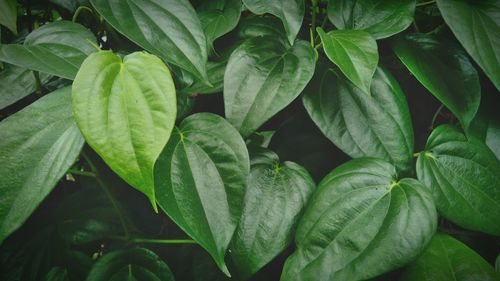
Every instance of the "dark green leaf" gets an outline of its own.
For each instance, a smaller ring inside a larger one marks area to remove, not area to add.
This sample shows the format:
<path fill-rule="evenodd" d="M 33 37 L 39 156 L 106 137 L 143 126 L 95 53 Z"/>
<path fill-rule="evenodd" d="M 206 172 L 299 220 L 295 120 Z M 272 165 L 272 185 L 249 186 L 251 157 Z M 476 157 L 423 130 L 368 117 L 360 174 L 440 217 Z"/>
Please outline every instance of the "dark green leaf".
<path fill-rule="evenodd" d="M 397 82 L 387 70 L 380 68 L 376 70 L 371 86 L 371 95 L 367 95 L 344 78 L 337 72 L 324 63 L 320 63 L 310 86 L 306 88 L 303 100 L 305 106 L 312 119 L 326 136 L 341 149 L 350 156 L 355 158 L 368 156 L 384 159 L 391 162 L 400 170 L 409 171 L 413 165 L 413 159 L 412 155 L 414 142 L 411 120 L 406 99 Z"/>
<path fill-rule="evenodd" d="M 433 238 L 429 246 L 424 253 L 411 263 L 402 276 L 401 281 L 433 281 L 440 280 L 469 281 L 493 281 L 500 280 L 500 275 L 494 271 L 493 267 L 478 254 L 464 244 L 448 235 L 442 234 L 436 234 Z"/>
<path fill-rule="evenodd" d="M 267 13 L 271 14 L 281 19 L 282 22 L 287 35 L 288 40 L 291 45 L 293 45 L 296 37 L 300 29 L 304 17 L 305 9 L 305 5 L 303 0 L 281 0 L 277 1 L 255 0 L 243 0 L 243 2 L 248 9 L 253 13 L 259 15 Z"/>
<path fill-rule="evenodd" d="M 259 270 L 287 247 L 291 243 L 296 224 L 302 211 L 314 189 L 315 183 L 307 171 L 299 165 L 292 162 L 272 162 L 264 163 L 253 164 L 249 177 L 243 213 L 231 245 L 231 256 L 241 278 L 246 279 Z"/>
<path fill-rule="evenodd" d="M 0 110 L 12 104 L 34 92 L 36 89 L 36 82 L 35 77 L 33 71 L 29 70 L 25 68 L 9 64 L 4 64 L 4 68 L 0 72 Z M 49 80 L 50 76 L 45 74 L 40 74 L 39 76 L 42 84 Z"/>
<path fill-rule="evenodd" d="M 339 29 L 350 29 L 363 30 L 369 33 L 376 39 L 380 39 L 388 37 L 398 33 L 406 29 L 411 24 L 415 10 L 416 0 L 360 0 L 356 1 L 348 0 L 329 0 L 327 10 L 330 21 Z"/>
<path fill-rule="evenodd" d="M 242 3 L 241 0 L 213 0 L 204 2 L 197 10 L 198 16 L 204 31 L 209 47 L 218 38 L 234 29 L 237 25 L 239 20 L 242 7 Z M 206 71 L 210 74 L 209 70 Z"/>
<path fill-rule="evenodd" d="M 251 15 L 241 20 L 238 26 L 238 30 L 237 35 L 239 39 L 244 40 L 254 37 L 269 36 L 273 37 L 280 40 L 284 45 L 289 45 L 283 25 L 280 20 L 275 17 L 271 16 L 261 16 Z"/>
<path fill-rule="evenodd" d="M 14 33 L 16 34 L 17 32 L 17 27 L 16 23 L 17 19 L 17 1 L 15 0 L 0 0 L 0 25 L 2 25 L 6 27 Z"/>
<path fill-rule="evenodd" d="M 210 253 L 218 265 L 225 273 L 229 274 L 224 261 L 224 256 L 241 215 L 247 177 L 249 173 L 249 164 L 248 153 L 243 140 L 236 130 L 224 119 L 217 115 L 209 113 L 198 113 L 183 120 L 179 128 L 174 131 L 170 140 L 161 154 L 155 167 L 155 182 L 157 190 L 157 200 L 162 209 L 190 236 Z"/>
<path fill-rule="evenodd" d="M 500 45 L 500 2 L 494 0 L 478 1 L 450 0 L 438 0 L 437 3 L 442 16 L 457 38 L 471 56 L 484 71 L 500 92 L 500 48 L 497 47 Z"/>
<path fill-rule="evenodd" d="M 54 267 L 49 271 L 44 279 L 44 281 L 70 281 L 68 274 L 67 269 L 59 267 Z"/>
<path fill-rule="evenodd" d="M 477 72 L 469 60 L 466 53 L 456 45 L 444 40 L 440 41 L 434 37 L 423 34 L 409 34 L 396 40 L 393 45 L 395 53 L 412 74 L 441 102 L 459 119 L 463 127 L 467 128 L 474 117 L 479 107 L 481 95 L 480 86 Z"/>
<path fill-rule="evenodd" d="M 152 0 L 90 0 L 96 9 L 115 29 L 146 50 L 161 57 L 166 61 L 176 65 L 192 74 L 201 80 L 207 82 L 206 64 L 207 58 L 206 39 L 199 20 L 194 9 L 187 0 L 166 0 L 162 1 Z"/>
<path fill-rule="evenodd" d="M 289 49 L 277 40 L 271 37 L 254 37 L 246 41 L 232 53 L 227 66 L 224 79 L 224 101 L 226 117 L 231 124 L 237 128 L 244 137 L 248 136 L 266 121 L 293 101 L 302 91 L 313 75 L 315 63 L 314 53 L 309 43 L 299 40 Z"/>
<path fill-rule="evenodd" d="M 215 61 L 208 61 L 207 64 L 208 81 L 210 82 L 211 86 L 207 85 L 200 81 L 194 81 L 194 83 L 187 87 L 180 90 L 182 93 L 191 94 L 193 93 L 198 94 L 211 94 L 215 93 L 222 92 L 224 81 L 224 75 L 227 63 L 229 56 Z"/>
<path fill-rule="evenodd" d="M 174 277 L 167 264 L 153 252 L 144 248 L 130 248 L 132 249 L 117 250 L 106 254 L 95 263 L 85 281 L 139 281 L 174 281 Z"/>
<path fill-rule="evenodd" d="M 322 28 L 318 28 L 317 31 L 321 39 L 325 53 L 330 60 L 337 65 L 345 76 L 365 93 L 370 95 L 370 87 L 373 76 L 377 67 L 379 58 L 377 44 L 374 38 L 367 32 L 359 30 L 336 30 L 325 33 Z"/>
<path fill-rule="evenodd" d="M 438 210 L 443 216 L 456 224 L 466 228 L 500 236 L 500 162 L 484 143 L 472 137 L 468 138 L 455 129 L 447 125 L 441 125 L 433 131 L 428 140 L 424 151 L 420 153 L 417 162 L 417 174 L 419 179 L 429 187 L 433 194 Z"/>
<path fill-rule="evenodd" d="M 83 145 L 84 141 L 72 117 L 70 94 L 70 88 L 63 88 L 44 97 L 13 115 L 3 120 L 0 124 L 0 176 L 0 194 L 0 243 L 10 234 L 22 225 L 53 188 L 69 167 L 73 164 Z"/>
<path fill-rule="evenodd" d="M 436 229 L 437 217 L 432 197 L 425 187 L 416 180 L 407 178 L 397 181 L 395 168 L 385 161 L 367 158 L 353 160 L 336 168 L 320 183 L 299 223 L 296 235 L 297 250 L 286 262 L 281 280 L 365 280 L 400 267 L 417 257 L 426 247 Z"/>
<path fill-rule="evenodd" d="M 73 80 L 81 64 L 87 56 L 96 51 L 97 42 L 94 36 L 91 32 L 81 25 L 76 23 L 65 21 L 59 21 L 47 24 L 37 29 L 28 35 L 25 40 L 23 45 L 19 44 L 4 44 L 0 45 L 0 61 L 4 61 L 8 63 L 61 77 Z"/>

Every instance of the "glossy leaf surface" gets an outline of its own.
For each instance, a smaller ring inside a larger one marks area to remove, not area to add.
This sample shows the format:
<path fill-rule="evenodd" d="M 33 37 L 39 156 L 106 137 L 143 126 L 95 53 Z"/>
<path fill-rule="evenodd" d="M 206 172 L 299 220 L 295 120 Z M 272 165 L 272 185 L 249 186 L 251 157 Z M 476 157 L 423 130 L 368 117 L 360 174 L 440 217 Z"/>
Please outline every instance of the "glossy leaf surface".
<path fill-rule="evenodd" d="M 204 31 L 209 47 L 218 38 L 234 29 L 239 22 L 242 5 L 241 0 L 216 0 L 214 1 L 205 1 L 197 10 L 198 16 Z M 206 72 L 210 74 L 209 70 Z"/>
<path fill-rule="evenodd" d="M 12 104 L 34 92 L 36 89 L 36 82 L 34 74 L 32 71 L 25 68 L 9 64 L 4 64 L 4 68 L 0 72 L 0 110 Z M 39 74 L 40 79 L 42 84 L 49 80 L 50 76 L 45 74 Z"/>

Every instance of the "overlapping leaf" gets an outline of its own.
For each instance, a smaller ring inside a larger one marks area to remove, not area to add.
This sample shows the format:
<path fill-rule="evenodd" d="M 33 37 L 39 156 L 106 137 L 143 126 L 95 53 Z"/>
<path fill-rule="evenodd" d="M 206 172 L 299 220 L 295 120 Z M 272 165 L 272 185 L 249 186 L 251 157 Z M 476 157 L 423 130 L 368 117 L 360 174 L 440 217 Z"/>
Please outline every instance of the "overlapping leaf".
<path fill-rule="evenodd" d="M 197 9 L 198 16 L 204 31 L 209 46 L 211 46 L 216 39 L 234 29 L 238 24 L 242 7 L 242 3 L 241 0 L 217 0 L 213 1 L 206 1 L 199 7 Z M 210 74 L 209 70 L 206 71 Z"/>
<path fill-rule="evenodd" d="M 0 110 L 12 104 L 34 92 L 36 89 L 36 82 L 34 74 L 32 71 L 25 68 L 9 64 L 4 64 L 4 68 L 0 72 Z M 39 76 L 41 83 L 45 83 L 49 80 L 50 76 L 42 73 Z"/>
<path fill-rule="evenodd" d="M 17 1 L 15 0 L 0 0 L 0 25 L 2 25 L 6 27 L 14 33 L 17 33 Z"/>

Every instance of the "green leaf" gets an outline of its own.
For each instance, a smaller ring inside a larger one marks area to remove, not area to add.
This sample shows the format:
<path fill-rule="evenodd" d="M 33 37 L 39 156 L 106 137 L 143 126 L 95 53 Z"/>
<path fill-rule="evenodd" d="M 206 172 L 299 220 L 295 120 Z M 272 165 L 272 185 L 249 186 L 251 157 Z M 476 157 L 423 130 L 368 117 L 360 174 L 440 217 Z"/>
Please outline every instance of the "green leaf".
<path fill-rule="evenodd" d="M 403 63 L 414 76 L 440 101 L 459 119 L 463 127 L 467 128 L 474 117 L 479 107 L 481 95 L 479 80 L 477 72 L 469 60 L 466 53 L 456 45 L 449 41 L 442 40 L 440 41 L 436 38 L 429 35 L 421 34 L 409 34 L 394 41 L 393 48 L 396 54 Z"/>
<path fill-rule="evenodd" d="M 493 267 L 478 254 L 464 244 L 448 235 L 442 234 L 436 234 L 433 238 L 429 246 L 423 254 L 410 264 L 401 277 L 400 281 L 425 281 L 446 280 L 465 281 L 472 280 L 491 281 L 500 280 L 500 275 L 494 271 Z"/>
<path fill-rule="evenodd" d="M 317 31 L 321 39 L 325 53 L 330 60 L 337 65 L 345 76 L 365 93 L 370 95 L 370 87 L 372 79 L 378 63 L 379 58 L 377 44 L 374 38 L 367 32 L 359 30 L 335 30 L 325 33 L 323 29 L 319 27 Z"/>
<path fill-rule="evenodd" d="M 476 62 L 484 71 L 500 92 L 500 50 L 498 47 L 500 44 L 500 3 L 494 0 L 478 1 L 448 0 L 438 0 L 437 5 L 445 21 L 459 41 Z"/>
<path fill-rule="evenodd" d="M 245 280 L 259 270 L 281 252 L 287 248 L 292 241 L 293 234 L 298 220 L 310 196 L 314 190 L 315 184 L 307 171 L 299 165 L 292 162 L 285 162 L 281 164 L 277 162 L 259 163 L 252 165 L 247 188 L 243 213 L 231 244 L 231 257 L 241 277 Z M 269 149 L 267 153 L 273 153 Z"/>
<path fill-rule="evenodd" d="M 81 64 L 87 56 L 96 51 L 97 42 L 94 36 L 91 32 L 81 25 L 76 23 L 65 21 L 59 21 L 44 25 L 30 33 L 26 38 L 23 44 L 0 44 L 0 61 L 4 61 L 8 63 L 65 78 L 73 80 Z"/>
<path fill-rule="evenodd" d="M 45 96 L 18 112 L 0 122 L 0 179 L 0 194 L 0 243 L 9 235 L 21 226 L 50 192 L 59 180 L 76 159 L 84 143 L 83 139 L 73 119 L 72 114 L 70 96 L 70 88 L 63 88 Z"/>
<path fill-rule="evenodd" d="M 224 256 L 241 215 L 247 177 L 249 173 L 249 164 L 248 153 L 243 140 L 236 130 L 224 119 L 217 115 L 209 113 L 198 113 L 183 120 L 179 128 L 174 131 L 170 140 L 162 152 L 155 167 L 155 182 L 158 192 L 156 193 L 158 203 L 168 216 L 190 236 L 210 253 L 220 268 L 229 276 L 224 260 Z"/>
<path fill-rule="evenodd" d="M 0 0 L 0 25 L 2 25 L 6 27 L 14 33 L 17 34 L 17 24 L 16 26 L 17 18 L 17 1 L 15 0 Z"/>
<path fill-rule="evenodd" d="M 230 56 L 213 61 L 208 61 L 207 64 L 208 81 L 210 82 L 211 86 L 209 86 L 204 83 L 200 81 L 194 81 L 194 83 L 187 87 L 180 90 L 183 93 L 189 94 L 193 93 L 200 94 L 211 94 L 215 93 L 222 92 L 224 81 L 224 75 L 227 64 L 229 57 Z"/>
<path fill-rule="evenodd" d="M 206 70 L 207 55 L 206 40 L 202 27 L 194 9 L 187 0 L 166 0 L 162 1 L 152 0 L 90 0 L 93 6 L 114 28 L 144 49 L 187 71 L 203 81 L 208 82 Z"/>
<path fill-rule="evenodd" d="M 91 269 L 85 281 L 133 281 L 137 280 L 144 281 L 174 281 L 174 277 L 167 264 L 152 251 L 144 248 L 132 248 L 130 249 L 116 250 L 106 254 L 95 263 Z"/>
<path fill-rule="evenodd" d="M 468 138 L 455 129 L 447 125 L 441 125 L 433 131 L 428 140 L 424 151 L 420 153 L 417 162 L 417 174 L 419 179 L 429 187 L 433 194 L 438 210 L 442 216 L 462 227 L 495 235 L 500 235 L 500 162 L 484 143 L 472 137 Z"/>
<path fill-rule="evenodd" d="M 365 280 L 400 267 L 417 257 L 426 247 L 436 229 L 437 217 L 432 197 L 425 187 L 416 180 L 407 178 L 397 181 L 395 168 L 385 161 L 368 158 L 352 160 L 336 168 L 322 180 L 310 201 L 304 215 L 301 219 L 296 234 L 297 251 L 286 261 L 281 280 L 318 280 L 318 275 L 323 280 Z"/>
<path fill-rule="evenodd" d="M 218 38 L 234 29 L 237 25 L 240 17 L 242 6 L 241 0 L 216 0 L 214 1 L 208 1 L 203 3 L 197 10 L 198 16 L 204 31 L 209 46 L 212 46 L 213 42 Z M 206 71 L 210 74 L 209 70 Z"/>
<path fill-rule="evenodd" d="M 296 37 L 301 27 L 304 16 L 305 10 L 305 5 L 303 0 L 281 0 L 277 1 L 255 0 L 243 0 L 243 2 L 248 9 L 253 13 L 259 15 L 268 13 L 280 18 L 283 23 L 284 28 L 286 32 L 289 43 L 293 45 Z"/>
<path fill-rule="evenodd" d="M 299 40 L 289 49 L 277 40 L 271 37 L 256 37 L 247 40 L 231 54 L 226 70 L 224 80 L 224 95 L 225 115 L 229 122 L 240 131 L 244 138 L 248 136 L 265 122 L 289 104 L 299 95 L 311 78 L 314 72 L 315 62 L 314 52 L 309 43 Z"/>
<path fill-rule="evenodd" d="M 70 281 L 68 274 L 67 269 L 59 267 L 54 267 L 48 272 L 44 279 L 44 281 Z"/>
<path fill-rule="evenodd" d="M 376 71 L 371 86 L 371 95 L 367 95 L 344 78 L 335 70 L 320 62 L 314 78 L 305 91 L 303 102 L 310 116 L 323 133 L 337 146 L 347 154 L 354 158 L 365 157 L 374 157 L 384 159 L 394 164 L 399 170 L 407 171 L 413 167 L 413 152 L 414 140 L 410 114 L 405 96 L 397 82 L 388 71 L 379 67 Z"/>
<path fill-rule="evenodd" d="M 242 18 L 238 26 L 237 33 L 237 38 L 244 40 L 254 37 L 269 36 L 273 37 L 280 40 L 284 45 L 289 45 L 284 28 L 282 24 L 278 18 L 271 16 L 260 16 L 252 15 L 247 17 Z"/>
<path fill-rule="evenodd" d="M 8 106 L 33 93 L 36 89 L 36 82 L 34 74 L 32 71 L 25 68 L 9 64 L 4 64 L 4 68 L 0 72 L 0 110 Z M 42 84 L 46 82 L 50 79 L 50 76 L 42 73 L 39 76 Z"/>
<path fill-rule="evenodd" d="M 150 200 L 156 212 L 154 180 L 153 182 L 153 166 L 161 151 L 167 142 L 174 126 L 176 115 L 176 103 L 175 88 L 169 70 L 158 57 L 142 52 L 138 52 L 128 55 L 123 59 L 109 51 L 101 51 L 90 56 L 85 60 L 73 84 L 72 93 L 75 118 L 80 129 L 87 142 L 119 176 L 132 186 L 145 194 Z"/>
<path fill-rule="evenodd" d="M 412 23 L 416 4 L 416 0 L 360 0 L 356 1 L 348 0 L 329 0 L 327 11 L 329 20 L 339 29 L 348 29 L 363 30 L 369 33 L 376 39 L 381 39 L 389 37 L 406 29 Z"/>

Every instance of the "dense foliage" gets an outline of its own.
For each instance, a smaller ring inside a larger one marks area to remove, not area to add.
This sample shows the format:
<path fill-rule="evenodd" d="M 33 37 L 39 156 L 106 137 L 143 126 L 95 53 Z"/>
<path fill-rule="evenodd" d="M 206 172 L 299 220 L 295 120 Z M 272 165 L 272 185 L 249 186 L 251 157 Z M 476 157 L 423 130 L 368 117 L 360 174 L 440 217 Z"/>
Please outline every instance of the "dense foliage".
<path fill-rule="evenodd" d="M 107 280 L 325 280 L 477 281 L 500 280 L 500 95 L 500 2 L 495 0 L 274 0 L 44 0 L 0 0 L 0 280 L 94 281 Z"/>

